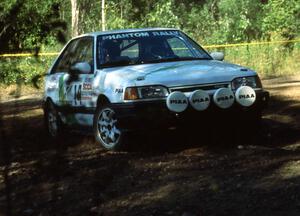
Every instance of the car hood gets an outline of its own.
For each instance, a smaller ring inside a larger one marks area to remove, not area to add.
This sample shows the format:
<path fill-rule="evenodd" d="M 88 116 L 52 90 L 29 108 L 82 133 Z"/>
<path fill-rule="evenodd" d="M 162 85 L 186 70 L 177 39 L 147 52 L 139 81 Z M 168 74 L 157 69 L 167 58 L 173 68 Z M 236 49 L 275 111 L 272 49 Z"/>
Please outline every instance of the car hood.
<path fill-rule="evenodd" d="M 231 82 L 234 78 L 244 76 L 252 76 L 257 74 L 254 71 L 240 66 L 224 62 L 212 60 L 195 60 L 193 61 L 186 61 L 170 62 L 146 64 L 108 68 L 104 69 L 105 72 L 121 81 L 120 78 L 124 81 L 132 83 L 134 85 L 140 86 L 147 85 L 160 84 L 169 87 L 187 85 L 202 84 L 222 82 Z"/>

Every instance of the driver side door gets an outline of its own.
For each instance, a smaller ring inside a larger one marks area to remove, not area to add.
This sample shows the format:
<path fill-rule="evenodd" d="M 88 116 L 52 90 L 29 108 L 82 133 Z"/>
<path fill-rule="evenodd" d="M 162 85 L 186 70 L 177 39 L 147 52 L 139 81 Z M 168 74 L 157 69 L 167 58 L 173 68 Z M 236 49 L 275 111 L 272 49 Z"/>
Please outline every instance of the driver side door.
<path fill-rule="evenodd" d="M 69 80 L 65 84 L 66 92 L 66 96 L 69 105 L 75 108 L 78 107 L 88 107 L 92 98 L 92 83 L 94 75 L 94 55 L 93 51 L 94 45 L 94 41 L 93 37 L 84 37 L 79 39 L 76 45 L 74 52 L 70 60 L 70 70 L 77 63 L 88 63 L 91 69 L 88 73 L 80 71 L 74 72 L 69 72 Z M 75 111 L 76 113 L 76 108 Z"/>
<path fill-rule="evenodd" d="M 70 42 L 65 49 L 54 65 L 50 75 L 49 79 L 54 80 L 57 84 L 57 89 L 52 97 L 54 102 L 58 107 L 59 112 L 62 118 L 63 122 L 69 125 L 80 124 L 83 122 L 83 124 L 90 124 L 90 121 L 87 121 L 85 115 L 83 118 L 80 113 L 86 107 L 90 106 L 90 101 L 92 98 L 92 86 L 94 66 L 94 53 L 93 49 L 94 45 L 94 41 L 93 37 L 83 37 L 81 38 L 75 39 Z M 84 62 L 90 64 L 91 70 L 89 73 L 77 71 L 71 71 L 70 69 L 77 63 L 81 63 Z"/>

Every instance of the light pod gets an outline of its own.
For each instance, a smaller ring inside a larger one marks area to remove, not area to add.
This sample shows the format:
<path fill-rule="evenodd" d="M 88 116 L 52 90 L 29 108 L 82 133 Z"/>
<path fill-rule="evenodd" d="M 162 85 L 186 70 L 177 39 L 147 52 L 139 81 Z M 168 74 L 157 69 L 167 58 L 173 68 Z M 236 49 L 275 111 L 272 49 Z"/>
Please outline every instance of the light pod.
<path fill-rule="evenodd" d="M 236 91 L 235 96 L 236 102 L 245 107 L 249 107 L 249 106 L 253 105 L 256 99 L 256 94 L 253 88 L 252 88 L 248 86 L 240 86 Z"/>
<path fill-rule="evenodd" d="M 210 103 L 210 99 L 209 95 L 206 91 L 202 90 L 196 90 L 192 92 L 189 98 L 189 101 L 192 107 L 198 111 L 202 111 L 207 109 L 209 107 Z"/>
<path fill-rule="evenodd" d="M 183 112 L 188 106 L 188 100 L 184 93 L 176 91 L 174 92 L 172 92 L 167 98 L 166 103 L 169 110 L 175 112 L 180 113 L 178 112 Z"/>
<path fill-rule="evenodd" d="M 223 109 L 226 109 L 232 106 L 234 102 L 234 94 L 231 89 L 227 88 L 220 88 L 214 93 L 213 98 L 215 104 L 219 107 Z"/>

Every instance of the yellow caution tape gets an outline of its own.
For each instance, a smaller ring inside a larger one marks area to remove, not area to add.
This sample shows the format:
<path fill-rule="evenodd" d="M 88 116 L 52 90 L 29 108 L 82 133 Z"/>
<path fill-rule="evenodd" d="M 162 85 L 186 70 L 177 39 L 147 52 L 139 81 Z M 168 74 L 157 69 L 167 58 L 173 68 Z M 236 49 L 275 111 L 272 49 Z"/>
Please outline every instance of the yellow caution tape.
<path fill-rule="evenodd" d="M 11 54 L 1 54 L 0 57 L 27 57 L 34 56 L 37 54 L 27 53 L 18 53 L 14 54 L 10 53 Z M 52 53 L 39 53 L 36 55 L 41 56 L 55 56 L 59 54 L 60 53 L 54 52 L 50 52 Z"/>
<path fill-rule="evenodd" d="M 274 44 L 293 43 L 295 43 L 300 42 L 300 39 L 296 39 L 298 40 L 290 40 L 272 41 L 259 42 L 243 43 L 230 44 L 212 45 L 205 45 L 202 47 L 207 48 L 222 48 L 231 47 L 246 46 L 259 45 Z M 35 56 L 35 54 L 29 53 L 18 53 L 12 54 L 12 53 L 10 54 L 1 54 L 0 57 L 26 57 Z M 59 54 L 58 52 L 50 52 L 48 53 L 39 53 L 36 55 L 41 56 L 55 56 Z"/>
<path fill-rule="evenodd" d="M 219 48 L 232 47 L 245 46 L 258 45 L 273 44 L 290 43 L 295 43 L 300 42 L 300 39 L 296 39 L 298 40 L 290 40 L 274 41 L 257 42 L 245 43 L 228 44 L 218 45 L 210 45 L 202 46 L 205 48 Z"/>

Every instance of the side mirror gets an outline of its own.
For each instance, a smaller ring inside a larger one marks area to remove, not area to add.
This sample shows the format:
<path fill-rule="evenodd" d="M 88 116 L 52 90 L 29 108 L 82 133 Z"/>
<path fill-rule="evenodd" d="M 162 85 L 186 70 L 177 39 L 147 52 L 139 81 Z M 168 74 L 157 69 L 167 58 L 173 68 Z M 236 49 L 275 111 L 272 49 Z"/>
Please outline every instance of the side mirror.
<path fill-rule="evenodd" d="M 210 54 L 211 56 L 214 60 L 223 61 L 224 59 L 224 53 L 222 52 L 213 52 Z"/>
<path fill-rule="evenodd" d="M 80 73 L 87 74 L 91 72 L 91 67 L 89 63 L 85 62 L 78 62 L 71 66 L 70 71 L 70 73 L 75 75 L 76 74 Z"/>

